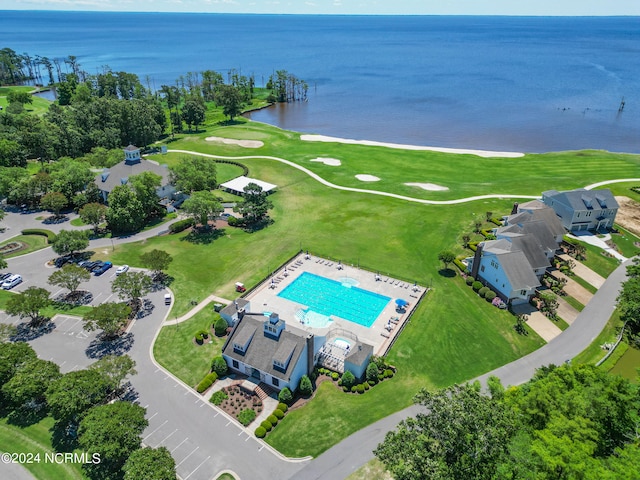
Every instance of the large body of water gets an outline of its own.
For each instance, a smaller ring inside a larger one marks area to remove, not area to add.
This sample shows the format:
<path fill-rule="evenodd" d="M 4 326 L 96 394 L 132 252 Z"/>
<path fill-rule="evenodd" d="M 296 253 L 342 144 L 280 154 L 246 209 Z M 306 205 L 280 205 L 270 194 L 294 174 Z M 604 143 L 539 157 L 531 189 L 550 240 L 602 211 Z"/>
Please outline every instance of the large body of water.
<path fill-rule="evenodd" d="M 0 13 L 1 48 L 8 47 L 20 53 L 60 58 L 75 55 L 84 69 L 93 74 L 105 66 L 138 74 L 142 82 L 158 88 L 163 84 L 171 84 L 188 71 L 237 69 L 246 75 L 253 75 L 260 86 L 275 69 L 286 69 L 309 83 L 309 102 L 279 106 L 254 113 L 250 118 L 298 131 L 353 138 L 426 145 L 537 152 L 589 148 L 640 153 L 640 17 L 589 18 L 572 17 L 307 16 L 140 13 L 32 12 L 4 11 Z M 618 112 L 623 96 L 626 108 Z"/>

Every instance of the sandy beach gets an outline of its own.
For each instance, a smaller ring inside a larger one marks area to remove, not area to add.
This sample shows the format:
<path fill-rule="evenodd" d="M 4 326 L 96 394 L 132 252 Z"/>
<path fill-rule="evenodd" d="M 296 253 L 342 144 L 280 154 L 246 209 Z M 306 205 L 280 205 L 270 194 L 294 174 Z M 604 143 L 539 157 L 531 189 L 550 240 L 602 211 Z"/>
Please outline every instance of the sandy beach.
<path fill-rule="evenodd" d="M 397 149 L 424 151 L 432 151 L 444 153 L 461 154 L 467 154 L 487 158 L 519 158 L 525 155 L 519 152 L 505 152 L 478 150 L 448 148 L 423 146 L 400 144 L 363 140 L 347 139 L 322 135 L 303 134 L 299 138 L 304 141 L 338 143 L 373 146 L 378 146 Z"/>

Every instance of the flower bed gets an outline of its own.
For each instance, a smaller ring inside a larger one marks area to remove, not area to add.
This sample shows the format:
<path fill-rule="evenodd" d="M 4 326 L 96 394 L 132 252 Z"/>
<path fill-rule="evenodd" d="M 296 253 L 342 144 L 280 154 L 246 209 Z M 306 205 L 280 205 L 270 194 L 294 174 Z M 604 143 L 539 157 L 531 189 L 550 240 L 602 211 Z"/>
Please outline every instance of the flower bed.
<path fill-rule="evenodd" d="M 245 390 L 238 386 L 230 386 L 222 389 L 227 398 L 221 400 L 218 406 L 229 415 L 241 421 L 239 417 L 242 412 L 246 410 L 253 410 L 257 416 L 261 413 L 263 407 L 262 402 L 256 394 Z M 250 417 L 246 412 L 242 416 L 242 420 L 246 421 Z M 220 398 L 221 394 L 216 396 Z"/>

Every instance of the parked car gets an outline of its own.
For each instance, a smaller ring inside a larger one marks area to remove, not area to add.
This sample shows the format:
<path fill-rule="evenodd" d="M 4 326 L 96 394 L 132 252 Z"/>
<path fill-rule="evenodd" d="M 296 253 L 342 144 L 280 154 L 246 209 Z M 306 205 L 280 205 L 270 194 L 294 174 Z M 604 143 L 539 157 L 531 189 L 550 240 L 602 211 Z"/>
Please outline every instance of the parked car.
<path fill-rule="evenodd" d="M 108 262 L 103 262 L 102 266 L 98 268 L 93 270 L 94 275 L 97 276 L 101 275 L 113 266 L 111 262 L 107 261 Z"/>
<path fill-rule="evenodd" d="M 95 261 L 93 266 L 91 269 L 92 272 L 94 272 L 99 269 L 103 266 L 105 262 L 99 261 Z"/>
<path fill-rule="evenodd" d="M 3 281 L 1 287 L 6 290 L 8 290 L 14 287 L 19 284 L 23 281 L 21 275 L 15 274 L 7 278 Z"/>
<path fill-rule="evenodd" d="M 71 263 L 73 259 L 70 255 L 66 255 L 66 256 L 59 257 L 54 260 L 54 265 L 59 268 L 63 266 L 68 263 Z"/>
<path fill-rule="evenodd" d="M 4 281 L 5 280 L 14 274 L 10 273 L 3 273 L 1 274 L 0 275 L 0 282 Z"/>
<path fill-rule="evenodd" d="M 129 266 L 127 265 L 123 265 L 119 267 L 115 270 L 116 275 L 119 275 L 128 271 L 129 270 Z"/>

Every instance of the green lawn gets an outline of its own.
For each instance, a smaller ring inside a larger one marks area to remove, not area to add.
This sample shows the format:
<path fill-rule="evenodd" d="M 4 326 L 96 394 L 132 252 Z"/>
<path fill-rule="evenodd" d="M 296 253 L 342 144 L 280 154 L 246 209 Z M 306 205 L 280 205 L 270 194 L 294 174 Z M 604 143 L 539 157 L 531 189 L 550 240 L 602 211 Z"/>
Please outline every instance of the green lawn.
<path fill-rule="evenodd" d="M 34 251 L 39 250 L 48 246 L 47 238 L 41 235 L 21 235 L 1 243 L 0 246 L 6 245 L 6 244 L 17 241 L 26 244 L 26 248 L 15 252 L 4 255 L 4 258 L 11 258 L 17 256 L 23 255 Z"/>
<path fill-rule="evenodd" d="M 566 302 L 574 308 L 579 311 L 581 311 L 584 309 L 584 305 L 574 298 L 570 296 L 564 296 L 566 297 L 562 297 Z M 574 279 L 577 277 L 573 277 Z"/>
<path fill-rule="evenodd" d="M 597 293 L 597 288 L 580 277 L 576 275 L 575 275 L 568 277 L 571 279 L 593 294 Z"/>
<path fill-rule="evenodd" d="M 340 191 L 324 186 L 301 171 L 258 155 L 273 155 L 296 162 L 339 185 L 373 188 L 422 198 L 445 199 L 498 192 L 538 195 L 552 185 L 559 190 L 578 187 L 591 182 L 638 175 L 640 156 L 591 152 L 569 152 L 541 155 L 528 155 L 522 159 L 483 159 L 466 155 L 448 155 L 429 152 L 411 152 L 374 147 L 301 142 L 298 134 L 241 120 L 235 126 L 211 128 L 204 132 L 179 136 L 169 147 L 244 158 L 238 160 L 249 167 L 251 176 L 279 185 L 272 197 L 274 224 L 252 234 L 230 227 L 207 236 L 193 236 L 185 232 L 119 246 L 108 254 L 114 263 L 140 266 L 139 255 L 154 248 L 166 250 L 175 258 L 167 271 L 174 279 L 171 287 L 177 297 L 171 317 L 183 315 L 191 308 L 190 300 L 200 301 L 212 293 L 233 300 L 236 280 L 252 286 L 302 248 L 316 255 L 338 259 L 433 288 L 387 357 L 400 370 L 395 378 L 360 396 L 346 396 L 341 392 L 323 385 L 316 400 L 288 416 L 268 438 L 268 442 L 290 456 L 317 455 L 341 439 L 376 420 L 405 407 L 420 387 L 435 388 L 465 381 L 522 356 L 544 344 L 534 332 L 522 337 L 513 331 L 514 317 L 479 299 L 461 279 L 441 276 L 437 253 L 445 249 L 461 250 L 461 233 L 473 231 L 474 219 L 490 210 L 496 216 L 509 213 L 514 199 L 491 199 L 452 205 L 427 205 L 363 193 Z M 182 325 L 164 328 L 154 349 L 157 360 L 192 386 L 206 373 L 213 353 L 200 360 L 193 358 L 192 332 L 179 334 Z M 208 142 L 204 139 L 210 135 L 261 140 L 266 144 L 257 150 Z M 449 192 L 429 192 L 402 185 L 406 181 L 438 183 L 450 187 Z M 342 159 L 343 167 L 331 167 L 310 161 L 318 156 Z M 358 182 L 355 173 L 369 173 L 384 179 L 374 184 Z M 528 180 L 504 182 L 505 178 Z"/>
<path fill-rule="evenodd" d="M 616 229 L 620 232 L 617 234 L 612 234 L 610 239 L 614 242 L 621 254 L 628 258 L 630 258 L 636 255 L 640 254 L 640 248 L 635 246 L 635 242 L 639 242 L 640 240 L 639 238 L 623 228 L 616 224 Z"/>
<path fill-rule="evenodd" d="M 573 359 L 573 363 L 594 364 L 600 360 L 606 355 L 606 351 L 600 347 L 605 343 L 615 343 L 617 336 L 622 325 L 618 312 L 616 309 L 600 334 L 596 338 L 587 348 L 575 357 Z"/>
<path fill-rule="evenodd" d="M 54 422 L 51 417 L 47 417 L 36 424 L 21 428 L 7 423 L 5 418 L 0 419 L 0 451 L 11 453 L 30 453 L 40 455 L 40 462 L 22 464 L 37 480 L 65 480 L 74 479 L 81 480 L 85 478 L 79 464 L 45 462 L 45 453 L 53 453 L 50 430 Z"/>
<path fill-rule="evenodd" d="M 33 103 L 24 105 L 25 112 L 34 113 L 41 115 L 45 113 L 52 102 L 43 98 L 35 96 L 32 96 Z M 16 90 L 30 92 L 35 90 L 35 88 L 31 86 L 10 86 L 6 87 L 0 87 L 0 105 L 5 109 L 8 104 L 6 96 L 10 90 Z"/>
<path fill-rule="evenodd" d="M 194 386 L 210 371 L 211 360 L 216 356 L 221 354 L 224 338 L 218 338 L 212 332 L 209 337 L 210 343 L 206 342 L 202 345 L 197 345 L 194 341 L 195 334 L 201 330 L 211 331 L 212 324 L 220 318 L 218 313 L 214 311 L 211 303 L 190 319 L 177 325 L 166 326 L 162 328 L 154 345 L 154 356 L 158 362 L 187 384 Z"/>
<path fill-rule="evenodd" d="M 580 260 L 583 264 L 603 277 L 606 278 L 619 266 L 619 261 L 615 258 L 602 255 L 603 250 L 600 248 L 583 242 L 579 242 L 586 247 L 586 260 Z"/>
<path fill-rule="evenodd" d="M 81 317 L 93 308 L 89 306 L 73 306 L 61 304 L 53 304 L 48 307 L 42 309 L 40 313 L 43 316 L 51 318 L 56 314 L 76 315 Z M 0 290 L 0 310 L 4 310 L 8 299 L 16 294 L 5 290 Z M 24 320 L 28 322 L 28 319 Z"/>

